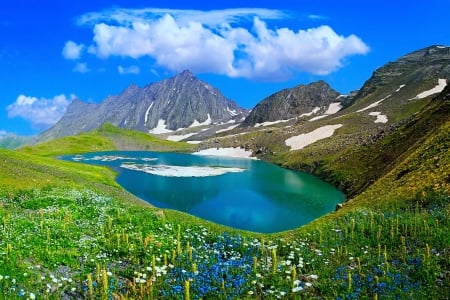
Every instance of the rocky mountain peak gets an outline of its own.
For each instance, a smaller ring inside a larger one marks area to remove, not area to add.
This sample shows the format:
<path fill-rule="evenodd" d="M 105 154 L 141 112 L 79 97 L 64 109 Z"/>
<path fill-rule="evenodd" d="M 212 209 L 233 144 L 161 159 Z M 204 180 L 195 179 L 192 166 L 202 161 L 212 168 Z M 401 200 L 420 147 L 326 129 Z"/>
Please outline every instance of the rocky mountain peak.
<path fill-rule="evenodd" d="M 243 123 L 243 126 L 252 126 L 258 123 L 271 122 L 281 120 L 285 120 L 301 116 L 302 115 L 314 113 L 325 112 L 331 103 L 336 102 L 339 95 L 339 93 L 332 89 L 329 84 L 322 80 L 305 85 L 301 84 L 289 89 L 285 89 L 270 96 L 261 101 L 251 112 Z"/>
<path fill-rule="evenodd" d="M 96 129 L 106 122 L 121 127 L 159 134 L 193 126 L 214 124 L 227 122 L 234 118 L 242 118 L 247 115 L 247 110 L 241 108 L 233 101 L 223 96 L 221 92 L 207 83 L 197 79 L 193 73 L 188 70 L 184 71 L 170 78 L 153 83 L 141 88 L 134 84 L 127 87 L 121 94 L 107 98 L 99 104 L 89 104 L 78 100 L 71 104 L 65 114 L 58 123 L 41 135 L 40 140 L 44 140 Z"/>

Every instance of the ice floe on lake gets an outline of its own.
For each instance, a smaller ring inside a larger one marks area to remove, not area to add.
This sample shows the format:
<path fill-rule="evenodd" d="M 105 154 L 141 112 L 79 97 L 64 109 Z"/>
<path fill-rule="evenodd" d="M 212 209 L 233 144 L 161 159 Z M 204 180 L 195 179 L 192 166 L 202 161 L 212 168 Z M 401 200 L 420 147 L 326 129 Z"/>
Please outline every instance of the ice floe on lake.
<path fill-rule="evenodd" d="M 223 175 L 227 173 L 237 173 L 245 171 L 246 169 L 230 167 L 223 167 L 201 166 L 183 166 L 161 165 L 135 164 L 125 163 L 120 165 L 121 168 L 127 169 L 131 170 L 144 172 L 150 174 L 167 177 L 199 177 L 218 176 Z"/>
<path fill-rule="evenodd" d="M 251 157 L 252 153 L 252 151 L 248 151 L 244 149 L 240 148 L 234 148 L 231 147 L 227 148 L 212 148 L 201 150 L 192 154 L 196 155 L 215 156 L 229 157 L 240 158 L 254 158 L 255 157 Z"/>

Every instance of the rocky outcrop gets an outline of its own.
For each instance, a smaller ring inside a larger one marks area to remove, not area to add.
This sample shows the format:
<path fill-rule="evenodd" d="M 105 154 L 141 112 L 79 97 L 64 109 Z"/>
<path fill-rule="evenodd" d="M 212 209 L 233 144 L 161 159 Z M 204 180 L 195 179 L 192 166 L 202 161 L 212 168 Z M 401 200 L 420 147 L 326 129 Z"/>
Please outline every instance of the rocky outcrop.
<path fill-rule="evenodd" d="M 320 81 L 305 85 L 299 85 L 290 89 L 285 89 L 270 96 L 261 101 L 251 112 L 247 118 L 243 122 L 242 126 L 252 126 L 258 123 L 269 122 L 280 120 L 285 120 L 304 115 L 310 115 L 311 113 L 318 114 L 325 112 L 331 103 L 335 102 L 339 102 L 339 93 L 334 90 L 324 81 Z"/>

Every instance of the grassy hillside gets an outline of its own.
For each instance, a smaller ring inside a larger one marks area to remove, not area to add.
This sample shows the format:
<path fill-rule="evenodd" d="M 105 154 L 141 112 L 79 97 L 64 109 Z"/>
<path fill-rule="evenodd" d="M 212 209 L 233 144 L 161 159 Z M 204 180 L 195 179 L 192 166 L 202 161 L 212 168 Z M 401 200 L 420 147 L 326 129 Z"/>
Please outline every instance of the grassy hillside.
<path fill-rule="evenodd" d="M 445 299 L 450 293 L 450 178 L 450 125 L 447 102 L 433 103 L 397 128 L 352 153 L 353 160 L 363 160 L 352 169 L 345 159 L 341 165 L 344 175 L 363 181 L 350 173 L 362 170 L 364 162 L 370 163 L 374 158 L 373 168 L 381 165 L 383 169 L 378 178 L 339 210 L 298 229 L 276 234 L 258 234 L 234 230 L 207 222 L 182 213 L 140 205 L 135 198 L 121 189 L 114 181 L 115 174 L 108 169 L 57 160 L 52 156 L 90 151 L 118 149 L 125 142 L 140 148 L 181 150 L 186 144 L 161 142 L 150 138 L 146 143 L 139 134 L 106 126 L 98 131 L 25 148 L 18 151 L 0 150 L 0 299 L 278 299 Z M 254 142 L 257 138 L 270 140 L 273 136 L 255 132 L 248 142 Z M 395 155 L 395 159 L 384 165 L 387 155 Z M 328 159 L 333 158 L 333 152 L 329 152 Z M 282 157 L 275 153 L 272 157 Z"/>
<path fill-rule="evenodd" d="M 0 136 L 0 148 L 11 149 L 15 149 L 27 144 L 31 143 L 32 138 L 27 136 L 7 135 L 5 136 Z"/>
<path fill-rule="evenodd" d="M 145 133 L 116 127 L 110 124 L 105 124 L 97 130 L 86 133 L 82 133 L 78 135 L 65 137 L 31 146 L 21 148 L 19 151 L 25 153 L 47 156 L 56 156 L 64 154 L 72 154 L 101 151 L 114 150 L 120 149 L 123 150 L 140 150 L 163 151 L 176 151 L 191 152 L 194 148 L 193 146 L 185 143 L 163 140 L 149 135 Z"/>
<path fill-rule="evenodd" d="M 389 128 L 383 128 L 373 133 L 365 142 L 348 147 L 338 147 L 343 144 L 337 137 L 334 142 L 336 150 L 330 151 L 333 141 L 326 141 L 325 147 L 319 144 L 310 147 L 302 151 L 285 153 L 275 158 L 276 161 L 289 168 L 305 170 L 325 179 L 336 186 L 340 186 L 346 193 L 350 197 L 357 195 L 411 154 L 429 137 L 435 134 L 448 119 L 450 115 L 450 87 L 445 92 L 437 97 L 416 113 Z"/>

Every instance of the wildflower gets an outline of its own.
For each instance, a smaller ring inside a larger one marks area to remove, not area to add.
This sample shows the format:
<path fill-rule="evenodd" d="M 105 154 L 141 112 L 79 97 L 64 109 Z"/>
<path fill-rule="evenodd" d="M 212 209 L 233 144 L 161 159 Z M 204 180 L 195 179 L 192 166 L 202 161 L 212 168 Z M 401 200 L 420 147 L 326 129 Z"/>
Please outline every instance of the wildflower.
<path fill-rule="evenodd" d="M 36 297 L 34 293 L 30 292 L 29 297 L 30 300 L 32 300 L 36 299 Z"/>
<path fill-rule="evenodd" d="M 292 289 L 293 294 L 294 293 L 304 290 L 303 289 L 303 287 L 299 286 L 295 287 Z"/>

